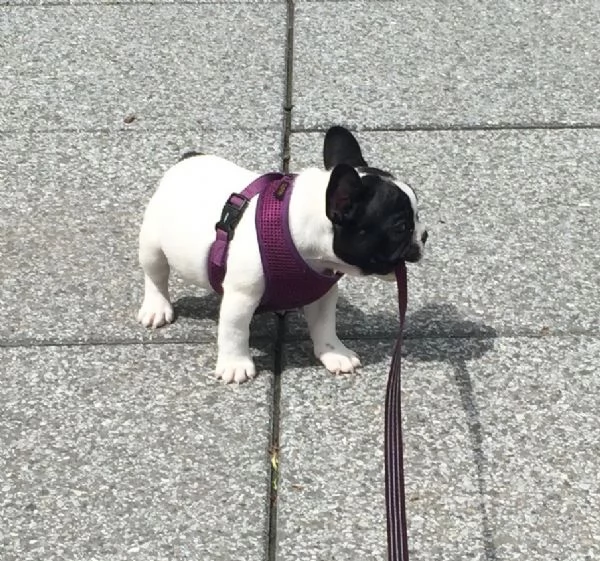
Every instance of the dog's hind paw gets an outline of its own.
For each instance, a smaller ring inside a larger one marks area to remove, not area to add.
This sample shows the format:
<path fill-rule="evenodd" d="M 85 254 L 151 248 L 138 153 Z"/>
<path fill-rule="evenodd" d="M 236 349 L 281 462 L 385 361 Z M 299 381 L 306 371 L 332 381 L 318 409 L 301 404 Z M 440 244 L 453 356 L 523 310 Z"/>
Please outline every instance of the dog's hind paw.
<path fill-rule="evenodd" d="M 316 356 L 323 364 L 328 371 L 336 374 L 353 372 L 357 368 L 361 366 L 360 360 L 356 354 L 340 342 L 336 345 L 328 344 L 323 348 L 315 351 Z"/>
<path fill-rule="evenodd" d="M 253 360 L 249 357 L 237 357 L 218 360 L 215 375 L 217 378 L 221 379 L 228 384 L 233 382 L 238 383 L 243 383 L 255 377 L 256 371 Z"/>
<path fill-rule="evenodd" d="M 157 328 L 172 322 L 174 318 L 174 311 L 172 305 L 165 298 L 150 298 L 152 299 L 145 298 L 142 306 L 138 314 L 137 319 L 140 323 L 146 327 L 153 328 Z"/>

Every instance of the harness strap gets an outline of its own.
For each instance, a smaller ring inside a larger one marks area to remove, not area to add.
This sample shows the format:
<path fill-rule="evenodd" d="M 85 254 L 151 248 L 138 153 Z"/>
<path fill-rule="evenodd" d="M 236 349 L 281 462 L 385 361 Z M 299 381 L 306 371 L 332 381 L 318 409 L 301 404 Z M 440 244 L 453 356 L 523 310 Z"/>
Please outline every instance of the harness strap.
<path fill-rule="evenodd" d="M 396 271 L 400 322 L 400 329 L 393 354 L 387 386 L 385 412 L 385 478 L 387 521 L 388 561 L 408 561 L 408 548 L 403 459 L 401 392 L 401 351 L 404 322 L 407 304 L 407 280 L 406 267 L 403 261 Z"/>
<path fill-rule="evenodd" d="M 234 230 L 249 202 L 252 198 L 260 193 L 264 187 L 266 181 L 274 180 L 282 176 L 282 174 L 274 173 L 258 177 L 240 193 L 232 193 L 226 203 L 223 209 L 220 221 L 215 225 L 216 236 L 210 250 L 209 261 L 216 266 L 209 266 L 208 271 L 210 284 L 216 291 L 220 293 L 225 271 L 225 267 L 227 256 L 228 245 L 233 236 Z"/>

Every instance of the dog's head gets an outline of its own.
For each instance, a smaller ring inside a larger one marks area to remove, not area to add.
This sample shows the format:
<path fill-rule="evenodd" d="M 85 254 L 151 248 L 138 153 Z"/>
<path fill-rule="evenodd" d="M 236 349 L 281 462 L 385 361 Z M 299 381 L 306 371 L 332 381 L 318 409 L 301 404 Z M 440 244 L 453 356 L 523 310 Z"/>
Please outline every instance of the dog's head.
<path fill-rule="evenodd" d="M 345 128 L 336 126 L 329 129 L 324 140 L 324 167 L 331 172 L 326 192 L 326 213 L 333 226 L 333 251 L 340 260 L 359 269 L 362 274 L 390 276 L 401 261 L 416 262 L 421 259 L 428 234 L 419 220 L 416 194 L 410 186 L 395 179 L 392 174 L 369 166 L 363 158 L 359 144 L 352 134 Z"/>

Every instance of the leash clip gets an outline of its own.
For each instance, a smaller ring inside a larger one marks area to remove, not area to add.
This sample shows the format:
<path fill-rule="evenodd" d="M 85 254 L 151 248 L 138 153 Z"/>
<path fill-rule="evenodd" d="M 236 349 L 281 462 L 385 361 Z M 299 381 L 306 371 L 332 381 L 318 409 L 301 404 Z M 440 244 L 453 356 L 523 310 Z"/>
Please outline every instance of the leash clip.
<path fill-rule="evenodd" d="M 223 208 L 220 221 L 215 226 L 215 230 L 220 230 L 226 233 L 228 241 L 232 239 L 234 234 L 234 231 L 242 216 L 249 202 L 248 198 L 241 194 L 233 193 L 228 199 Z"/>

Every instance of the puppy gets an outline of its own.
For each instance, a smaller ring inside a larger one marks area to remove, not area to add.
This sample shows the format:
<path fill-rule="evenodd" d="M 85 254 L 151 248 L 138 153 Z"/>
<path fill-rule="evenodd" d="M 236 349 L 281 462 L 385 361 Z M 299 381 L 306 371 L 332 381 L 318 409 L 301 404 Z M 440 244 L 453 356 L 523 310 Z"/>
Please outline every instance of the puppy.
<path fill-rule="evenodd" d="M 389 172 L 367 166 L 356 138 L 343 127 L 332 127 L 325 135 L 323 153 L 325 170 L 314 168 L 303 171 L 295 177 L 289 205 L 289 228 L 292 241 L 302 259 L 317 272 L 333 271 L 356 276 L 376 275 L 393 281 L 395 268 L 402 261 L 415 262 L 421 259 L 428 234 L 419 220 L 416 195 L 409 185 L 399 182 Z M 207 289 L 211 288 L 208 273 L 209 250 L 215 238 L 215 225 L 230 194 L 239 193 L 259 176 L 217 156 L 188 153 L 164 175 L 146 209 L 139 238 L 139 260 L 145 275 L 145 295 L 137 318 L 144 326 L 156 328 L 172 321 L 174 316 L 168 289 L 170 267 L 174 268 L 185 280 Z M 255 376 L 255 367 L 249 351 L 249 324 L 264 292 L 265 283 L 255 224 L 256 200 L 254 196 L 241 218 L 229 246 L 218 325 L 218 354 L 216 376 L 226 382 L 242 383 Z M 352 371 L 360 365 L 359 358 L 340 341 L 337 335 L 335 318 L 338 290 L 336 284 L 324 296 L 303 308 L 315 354 L 327 370 L 335 373 Z"/>

